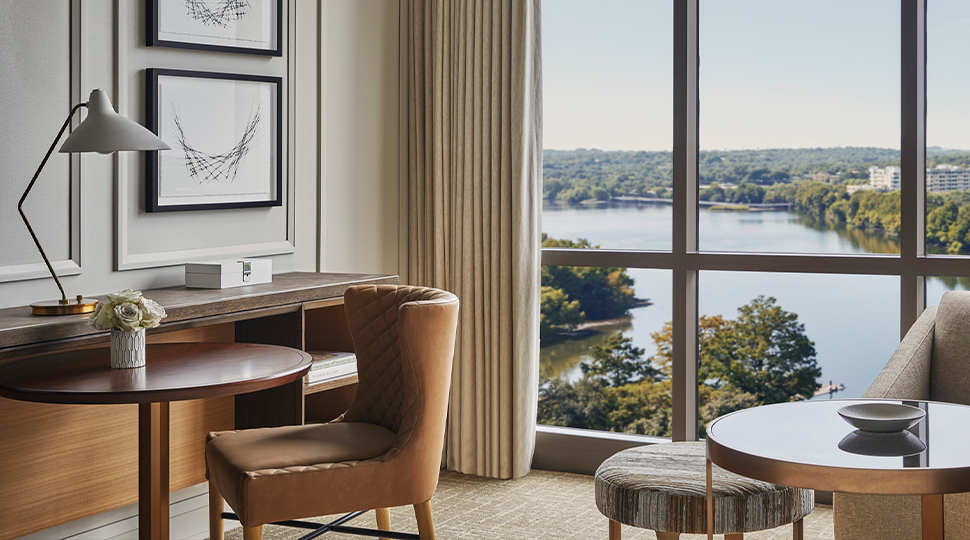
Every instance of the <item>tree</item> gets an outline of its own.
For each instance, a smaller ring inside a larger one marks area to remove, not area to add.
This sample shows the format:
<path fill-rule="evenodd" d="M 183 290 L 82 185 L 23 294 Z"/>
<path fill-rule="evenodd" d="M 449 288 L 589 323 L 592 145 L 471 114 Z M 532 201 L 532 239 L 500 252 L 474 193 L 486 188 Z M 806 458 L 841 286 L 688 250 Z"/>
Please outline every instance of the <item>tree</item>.
<path fill-rule="evenodd" d="M 742 182 L 735 191 L 732 203 L 733 202 L 743 204 L 759 204 L 763 202 L 766 191 L 763 187 L 749 182 Z"/>
<path fill-rule="evenodd" d="M 808 338 L 796 315 L 779 308 L 774 298 L 760 296 L 740 308 L 736 319 L 727 319 L 719 315 L 700 317 L 698 331 L 700 363 L 698 376 L 700 431 L 716 417 L 741 409 L 771 403 L 784 402 L 811 396 L 817 387 L 816 380 L 821 374 L 816 362 L 814 345 Z M 669 436 L 671 427 L 672 323 L 668 322 L 660 331 L 651 335 L 658 349 L 654 357 L 644 360 L 642 349 L 632 346 L 632 341 L 620 334 L 613 335 L 592 350 L 592 360 L 582 365 L 583 377 L 574 383 L 558 380 L 546 380 L 540 385 L 539 422 L 549 424 L 664 436 Z"/>
<path fill-rule="evenodd" d="M 949 224 L 956 218 L 957 210 L 957 205 L 951 202 L 941 206 L 938 206 L 930 211 L 926 217 L 926 232 L 927 240 L 936 243 L 946 242 L 948 234 Z"/>
<path fill-rule="evenodd" d="M 558 333 L 573 330 L 585 321 L 585 316 L 580 308 L 579 301 L 571 300 L 562 290 L 544 285 L 541 289 L 540 304 L 540 339 L 547 339 Z"/>
<path fill-rule="evenodd" d="M 700 191 L 699 195 L 699 199 L 703 201 L 716 202 L 722 202 L 726 200 L 725 191 L 723 188 L 716 183 L 712 183 L 709 187 Z"/>
<path fill-rule="evenodd" d="M 732 388 L 715 389 L 709 386 L 701 385 L 699 398 L 700 406 L 698 413 L 700 418 L 699 437 L 706 437 L 706 427 L 710 422 L 719 417 L 736 411 L 758 406 L 757 397 L 749 393 L 738 391 Z"/>
<path fill-rule="evenodd" d="M 591 360 L 582 364 L 583 377 L 572 383 L 559 379 L 542 381 L 540 385 L 537 418 L 542 424 L 568 426 L 610 431 L 669 436 L 671 423 L 670 380 L 654 380 L 658 373 L 643 356 L 643 350 L 632 346 L 629 338 L 614 333 L 599 347 L 594 348 Z"/>
<path fill-rule="evenodd" d="M 592 348 L 592 363 L 581 363 L 581 368 L 584 374 L 604 380 L 610 388 L 618 388 L 642 380 L 653 380 L 659 375 L 659 371 L 652 366 L 650 360 L 643 357 L 645 350 L 632 346 L 632 338 L 626 337 L 621 333 L 616 333 L 609 336 L 603 343 Z"/>
<path fill-rule="evenodd" d="M 633 280 L 627 273 L 626 269 L 605 267 L 574 267 L 542 266 L 541 285 L 562 290 L 569 298 L 578 301 L 580 309 L 588 320 L 604 320 L 624 316 L 634 304 Z M 598 248 L 583 239 L 577 241 L 552 239 L 543 234 L 541 247 L 590 248 Z"/>
<path fill-rule="evenodd" d="M 714 388 L 728 386 L 755 396 L 758 404 L 786 402 L 798 396 L 811 396 L 818 387 L 817 378 L 822 375 L 817 363 L 814 344 L 805 334 L 804 325 L 798 322 L 798 315 L 783 310 L 773 297 L 760 296 L 738 309 L 739 315 L 735 321 L 725 324 L 723 330 L 702 335 L 701 360 L 707 379 Z"/>
<path fill-rule="evenodd" d="M 949 227 L 947 237 L 948 241 L 952 243 L 967 243 L 970 238 L 970 207 L 963 206 L 958 209 L 956 218 Z"/>

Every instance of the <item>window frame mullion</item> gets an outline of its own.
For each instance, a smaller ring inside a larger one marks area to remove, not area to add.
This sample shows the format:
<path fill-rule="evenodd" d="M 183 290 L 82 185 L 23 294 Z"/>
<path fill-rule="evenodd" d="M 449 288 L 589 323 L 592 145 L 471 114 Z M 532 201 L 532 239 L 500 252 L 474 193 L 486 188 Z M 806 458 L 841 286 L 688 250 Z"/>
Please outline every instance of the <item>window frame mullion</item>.
<path fill-rule="evenodd" d="M 926 179 L 926 28 L 927 0 L 901 0 L 901 55 L 900 59 L 901 101 L 901 163 L 900 180 L 901 196 L 900 219 L 900 339 L 903 337 L 925 308 L 925 269 L 920 261 L 926 257 L 925 227 Z"/>
<path fill-rule="evenodd" d="M 698 82 L 699 50 L 699 0 L 672 0 L 674 4 L 673 115 L 673 180 L 672 209 L 673 219 L 672 242 L 672 340 L 672 437 L 674 441 L 692 441 L 697 439 L 698 397 L 697 386 L 698 346 L 698 271 L 691 266 L 689 257 L 698 252 L 698 140 L 699 118 Z"/>

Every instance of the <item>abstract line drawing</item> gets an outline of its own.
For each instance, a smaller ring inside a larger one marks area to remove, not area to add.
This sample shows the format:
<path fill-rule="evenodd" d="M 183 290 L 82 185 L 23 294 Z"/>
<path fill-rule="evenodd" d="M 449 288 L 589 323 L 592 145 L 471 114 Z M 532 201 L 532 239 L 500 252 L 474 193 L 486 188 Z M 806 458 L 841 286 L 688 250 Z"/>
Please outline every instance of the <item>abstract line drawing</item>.
<path fill-rule="evenodd" d="M 209 3 L 204 0 L 185 0 L 186 13 L 190 18 L 207 26 L 217 26 L 225 29 L 232 23 L 241 19 L 248 13 L 251 6 L 249 0 L 220 0 L 210 7 Z"/>
<path fill-rule="evenodd" d="M 218 183 L 233 182 L 237 175 L 241 164 L 246 155 L 251 151 L 257 138 L 262 117 L 261 104 L 257 104 L 251 114 L 246 127 L 238 143 L 225 153 L 213 154 L 201 151 L 192 146 L 187 139 L 178 112 L 177 104 L 172 104 L 172 119 L 177 146 L 183 150 L 186 169 L 189 175 L 200 185 Z"/>

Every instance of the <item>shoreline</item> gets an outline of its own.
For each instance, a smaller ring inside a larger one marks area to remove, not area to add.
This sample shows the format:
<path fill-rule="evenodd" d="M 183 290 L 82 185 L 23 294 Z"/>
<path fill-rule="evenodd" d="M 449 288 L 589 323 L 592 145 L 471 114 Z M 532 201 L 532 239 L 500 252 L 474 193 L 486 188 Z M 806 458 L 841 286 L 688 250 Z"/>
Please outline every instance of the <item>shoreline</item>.
<path fill-rule="evenodd" d="M 633 315 L 631 314 L 609 319 L 589 320 L 577 326 L 574 330 L 558 334 L 557 336 L 562 339 L 573 339 L 587 336 L 598 328 L 628 323 L 632 321 Z M 634 303 L 630 309 L 634 309 L 651 306 L 653 303 L 650 299 L 640 298 L 634 298 Z"/>

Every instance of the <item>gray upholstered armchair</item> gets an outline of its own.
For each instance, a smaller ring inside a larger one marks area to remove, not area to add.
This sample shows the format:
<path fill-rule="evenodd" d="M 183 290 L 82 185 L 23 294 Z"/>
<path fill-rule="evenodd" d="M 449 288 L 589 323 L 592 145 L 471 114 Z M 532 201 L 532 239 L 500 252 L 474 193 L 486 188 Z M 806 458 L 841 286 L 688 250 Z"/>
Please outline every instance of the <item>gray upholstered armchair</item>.
<path fill-rule="evenodd" d="M 909 331 L 889 361 L 866 391 L 864 398 L 920 399 L 965 404 L 970 404 L 970 292 L 947 292 L 938 306 L 928 308 Z M 835 539 L 840 540 L 917 540 L 921 539 L 920 496 L 887 496 L 835 494 Z M 944 529 L 947 540 L 970 539 L 970 494 L 957 494 L 944 497 Z"/>

